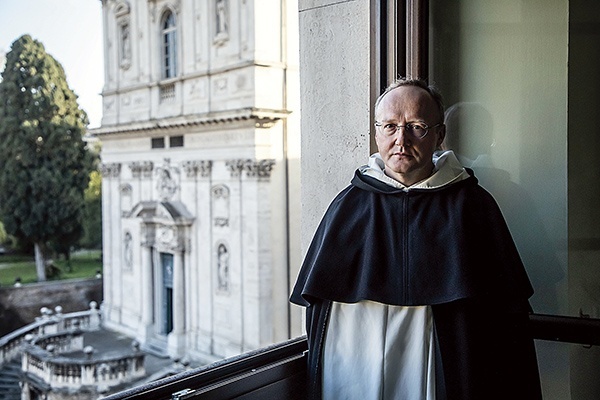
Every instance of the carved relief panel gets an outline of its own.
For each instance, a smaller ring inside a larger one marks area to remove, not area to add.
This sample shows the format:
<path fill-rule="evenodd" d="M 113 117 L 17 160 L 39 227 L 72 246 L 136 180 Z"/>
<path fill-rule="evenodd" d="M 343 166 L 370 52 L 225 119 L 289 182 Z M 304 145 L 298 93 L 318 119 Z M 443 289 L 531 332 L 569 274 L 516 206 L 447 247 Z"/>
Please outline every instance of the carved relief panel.
<path fill-rule="evenodd" d="M 120 191 L 121 215 L 124 217 L 128 215 L 131 212 L 133 204 L 133 190 L 131 184 L 124 184 L 120 186 Z"/>
<path fill-rule="evenodd" d="M 214 226 L 219 227 L 225 227 L 229 226 L 230 202 L 230 193 L 229 188 L 225 185 L 217 185 L 212 187 L 211 193 L 213 209 L 213 218 Z"/>
<path fill-rule="evenodd" d="M 159 225 L 156 231 L 156 238 L 155 245 L 160 249 L 171 250 L 175 250 L 179 248 L 179 244 L 177 228 L 175 226 Z"/>

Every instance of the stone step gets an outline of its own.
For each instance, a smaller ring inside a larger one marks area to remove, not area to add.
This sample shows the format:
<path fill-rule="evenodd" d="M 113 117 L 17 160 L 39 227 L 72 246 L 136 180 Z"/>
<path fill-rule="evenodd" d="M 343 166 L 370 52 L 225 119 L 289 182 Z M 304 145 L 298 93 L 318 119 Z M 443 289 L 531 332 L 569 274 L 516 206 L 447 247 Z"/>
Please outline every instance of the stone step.
<path fill-rule="evenodd" d="M 13 400 L 21 400 L 21 388 L 19 384 L 21 370 L 19 358 L 3 366 L 0 370 L 0 399 Z"/>

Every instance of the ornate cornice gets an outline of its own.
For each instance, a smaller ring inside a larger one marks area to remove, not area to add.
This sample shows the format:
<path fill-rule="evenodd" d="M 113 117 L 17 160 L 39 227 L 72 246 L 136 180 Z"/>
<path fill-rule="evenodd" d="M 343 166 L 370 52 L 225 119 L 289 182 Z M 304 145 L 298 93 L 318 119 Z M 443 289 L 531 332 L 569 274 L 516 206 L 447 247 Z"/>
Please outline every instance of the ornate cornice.
<path fill-rule="evenodd" d="M 182 167 L 186 173 L 187 178 L 192 178 L 198 176 L 199 173 L 201 177 L 209 177 L 212 169 L 212 161 L 208 160 L 195 160 L 191 161 L 185 161 L 182 163 Z"/>
<path fill-rule="evenodd" d="M 196 116 L 169 118 L 158 120 L 136 122 L 111 126 L 104 126 L 90 130 L 90 134 L 97 137 L 101 137 L 109 135 L 133 133 L 134 132 L 143 132 L 150 133 L 153 131 L 163 131 L 166 129 L 179 129 L 197 126 L 206 126 L 223 124 L 244 121 L 254 121 L 255 128 L 271 128 L 278 120 L 286 118 L 291 113 L 286 110 L 280 110 L 248 108 L 230 111 L 207 113 L 202 115 Z"/>
<path fill-rule="evenodd" d="M 100 166 L 100 170 L 102 177 L 109 178 L 115 178 L 120 176 L 121 168 L 121 163 L 102 163 Z"/>
<path fill-rule="evenodd" d="M 251 161 L 249 160 L 243 160 L 239 159 L 237 160 L 229 160 L 225 162 L 226 165 L 230 173 L 231 177 L 240 177 L 241 173 L 243 170 L 245 161 Z"/>
<path fill-rule="evenodd" d="M 153 166 L 153 162 L 149 161 L 143 161 L 139 162 L 132 162 L 128 165 L 131 171 L 134 178 L 139 178 L 142 176 L 147 178 L 152 176 Z"/>
<path fill-rule="evenodd" d="M 248 178 L 249 177 L 269 178 L 274 164 L 275 164 L 275 160 L 271 159 L 264 159 L 262 160 L 255 160 L 244 163 Z"/>
<path fill-rule="evenodd" d="M 271 172 L 276 161 L 272 159 L 255 160 L 249 159 L 239 159 L 237 160 L 232 160 L 226 161 L 226 165 L 230 171 L 231 177 L 239 177 L 242 171 L 246 171 L 246 177 L 270 178 Z"/>

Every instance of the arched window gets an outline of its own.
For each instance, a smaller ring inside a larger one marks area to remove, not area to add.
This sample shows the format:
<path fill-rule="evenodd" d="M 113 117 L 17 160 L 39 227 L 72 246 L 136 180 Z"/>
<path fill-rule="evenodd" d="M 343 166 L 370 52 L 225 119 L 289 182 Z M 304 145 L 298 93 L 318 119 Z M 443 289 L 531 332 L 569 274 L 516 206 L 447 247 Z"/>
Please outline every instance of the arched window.
<path fill-rule="evenodd" d="M 161 27 L 162 64 L 162 75 L 164 79 L 172 78 L 176 76 L 177 70 L 177 31 L 175 17 L 171 11 L 167 11 L 164 15 L 162 20 Z"/>

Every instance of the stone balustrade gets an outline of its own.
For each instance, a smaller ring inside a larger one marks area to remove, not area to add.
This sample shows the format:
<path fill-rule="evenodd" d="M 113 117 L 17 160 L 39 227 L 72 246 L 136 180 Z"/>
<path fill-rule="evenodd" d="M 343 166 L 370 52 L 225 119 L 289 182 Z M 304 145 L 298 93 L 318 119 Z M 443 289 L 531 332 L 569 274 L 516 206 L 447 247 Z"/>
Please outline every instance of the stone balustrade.
<path fill-rule="evenodd" d="M 22 370 L 26 376 L 38 378 L 53 389 L 69 388 L 74 389 L 84 386 L 96 388 L 97 392 L 101 392 L 105 389 L 138 379 L 145 375 L 144 354 L 136 350 L 131 353 L 122 356 L 91 358 L 80 359 L 61 356 L 50 343 L 50 349 L 45 349 L 34 344 L 25 344 L 22 361 Z M 77 335 L 65 335 L 61 339 L 71 338 L 77 340 Z M 79 343 L 74 343 L 73 348 L 77 347 Z"/>
<path fill-rule="evenodd" d="M 56 333 L 75 330 L 92 331 L 100 329 L 101 317 L 101 313 L 96 302 L 92 301 L 89 310 L 64 314 L 62 313 L 62 309 L 59 305 L 53 311 L 45 307 L 41 309 L 41 315 L 32 323 L 10 333 L 0 338 L 0 367 L 21 355 L 23 343 L 34 338 Z"/>
<path fill-rule="evenodd" d="M 53 310 L 44 307 L 36 321 L 0 339 L 0 366 L 20 356 L 24 381 L 22 381 L 25 394 L 30 386 L 38 386 L 42 381 L 42 391 L 67 390 L 68 393 L 86 386 L 86 392 L 100 394 L 113 387 L 142 378 L 146 373 L 144 363 L 145 356 L 140 350 L 138 342 L 134 342 L 131 350 L 116 354 L 95 354 L 95 350 L 90 346 L 84 346 L 84 333 L 101 330 L 101 313 L 95 302 L 91 302 L 88 310 L 64 314 L 60 305 Z"/>

